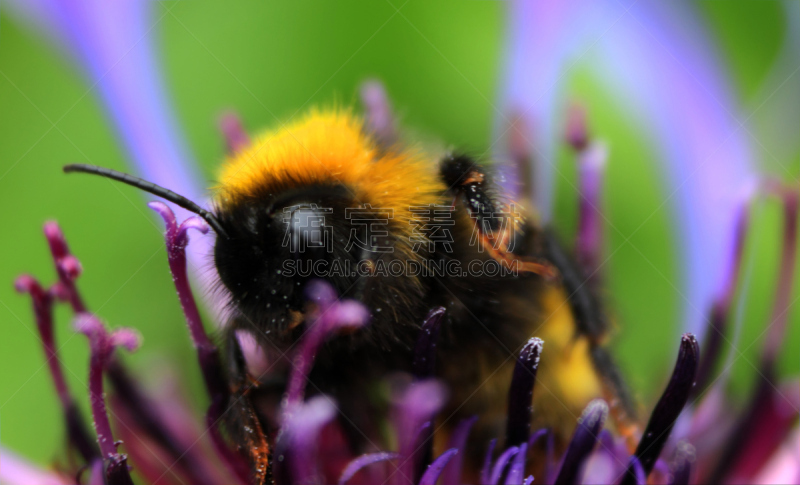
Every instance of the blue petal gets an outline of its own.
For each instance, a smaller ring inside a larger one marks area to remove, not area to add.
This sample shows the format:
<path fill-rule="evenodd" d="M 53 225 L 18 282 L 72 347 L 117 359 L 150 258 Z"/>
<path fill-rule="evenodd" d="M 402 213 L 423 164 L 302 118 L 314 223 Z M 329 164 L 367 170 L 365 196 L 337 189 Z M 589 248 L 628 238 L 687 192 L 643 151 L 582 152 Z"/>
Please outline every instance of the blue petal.
<path fill-rule="evenodd" d="M 579 59 L 605 83 L 620 107 L 644 130 L 660 155 L 659 163 L 667 181 L 666 195 L 680 233 L 685 279 L 682 292 L 686 297 L 686 331 L 700 333 L 714 291 L 718 290 L 733 237 L 734 212 L 742 191 L 752 178 L 754 164 L 746 132 L 740 129 L 741 116 L 723 70 L 690 4 L 678 2 L 638 1 L 629 7 L 614 1 L 565 0 L 558 2 L 515 1 L 511 4 L 510 29 L 503 107 L 525 115 L 534 131 L 526 133 L 541 162 L 534 176 L 538 209 L 546 220 L 551 214 L 555 147 L 560 139 L 559 114 L 565 112 L 564 93 L 569 69 Z M 498 125 L 503 131 L 509 124 L 503 119 Z"/>

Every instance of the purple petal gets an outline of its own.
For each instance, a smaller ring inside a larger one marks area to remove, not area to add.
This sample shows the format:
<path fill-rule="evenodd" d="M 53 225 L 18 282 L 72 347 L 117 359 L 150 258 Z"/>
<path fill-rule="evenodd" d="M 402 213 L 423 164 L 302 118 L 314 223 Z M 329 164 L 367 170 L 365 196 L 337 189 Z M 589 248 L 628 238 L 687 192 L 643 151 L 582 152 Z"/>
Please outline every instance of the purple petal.
<path fill-rule="evenodd" d="M 752 483 L 766 484 L 789 483 L 797 484 L 800 483 L 800 460 L 797 459 L 800 454 L 800 428 L 795 426 L 791 436 L 787 439 L 778 451 L 774 453 L 770 460 L 752 481 Z"/>
<path fill-rule="evenodd" d="M 42 485 L 70 485 L 74 483 L 74 480 L 70 480 L 68 477 L 60 476 L 55 473 L 41 469 L 19 457 L 4 448 L 0 448 L 0 477 L 0 483 L 7 485 L 29 485 L 33 484 Z"/>
<path fill-rule="evenodd" d="M 747 133 L 740 129 L 739 111 L 731 86 L 704 28 L 695 15 L 694 6 L 681 2 L 595 2 L 588 0 L 571 0 L 548 2 L 517 0 L 511 4 L 509 15 L 510 27 L 503 104 L 509 111 L 529 117 L 531 129 L 527 134 L 536 155 L 542 162 L 533 175 L 536 186 L 537 208 L 546 220 L 551 216 L 554 170 L 559 114 L 564 111 L 565 88 L 570 84 L 564 77 L 574 62 L 580 60 L 602 79 L 614 99 L 654 143 L 667 184 L 666 191 L 681 234 L 675 239 L 681 243 L 686 279 L 682 293 L 688 295 L 686 328 L 696 333 L 703 330 L 704 314 L 718 285 L 733 230 L 733 217 L 741 187 L 747 183 L 753 172 L 754 165 Z M 502 118 L 497 126 L 504 130 L 508 119 Z"/>
<path fill-rule="evenodd" d="M 443 472 L 442 477 L 442 485 L 459 485 L 463 467 L 463 458 L 466 447 L 468 436 L 472 427 L 478 419 L 478 415 L 462 420 L 456 427 L 449 438 L 448 449 L 455 449 L 463 451 L 458 454 L 448 463 Z"/>
<path fill-rule="evenodd" d="M 559 473 L 554 482 L 556 485 L 577 483 L 580 479 L 579 474 L 584 463 L 594 448 L 608 413 L 608 405 L 602 400 L 598 399 L 589 403 L 583 412 L 566 452 L 563 458 Z"/>
<path fill-rule="evenodd" d="M 363 455 L 353 460 L 346 466 L 339 479 L 338 484 L 341 485 L 345 485 L 357 473 L 362 469 L 370 465 L 381 462 L 397 459 L 400 456 L 396 453 L 386 452 L 380 452 L 378 453 L 372 453 Z"/>
<path fill-rule="evenodd" d="M 797 420 L 800 407 L 800 392 L 797 381 L 792 382 L 777 389 L 772 382 L 775 378 L 774 374 L 760 375 L 758 384 L 743 414 L 737 419 L 735 427 L 722 451 L 716 466 L 707 480 L 711 483 L 719 483 L 720 479 L 727 483 L 747 483 L 752 481 L 756 474 L 760 471 L 786 439 Z"/>
<path fill-rule="evenodd" d="M 519 452 L 519 448 L 515 446 L 509 448 L 500 455 L 492 468 L 491 474 L 487 483 L 489 485 L 499 485 L 500 480 L 510 460 Z"/>
<path fill-rule="evenodd" d="M 527 454 L 527 450 L 528 446 L 526 442 L 520 445 L 519 450 L 511 464 L 505 482 L 506 485 L 515 485 L 523 482 L 523 478 L 525 470 L 525 465 Z"/>
<path fill-rule="evenodd" d="M 426 470 L 419 481 L 419 485 L 435 485 L 445 467 L 454 455 L 458 453 L 458 449 L 449 449 L 433 461 Z"/>
<path fill-rule="evenodd" d="M 653 411 L 642 438 L 638 445 L 634 455 L 647 477 L 649 474 L 669 437 L 675 423 L 682 411 L 688 399 L 694 385 L 699 356 L 698 342 L 692 334 L 683 334 L 678 356 L 671 379 Z M 629 484 L 638 479 L 635 469 L 632 464 L 628 469 L 622 483 Z"/>
<path fill-rule="evenodd" d="M 534 337 L 529 340 L 522 349 L 515 365 L 509 390 L 507 418 L 506 441 L 506 446 L 519 445 L 528 441 L 530 431 L 532 410 L 533 390 L 543 344 L 542 340 Z"/>
<path fill-rule="evenodd" d="M 425 378 L 434 376 L 436 349 L 440 327 L 440 323 L 445 314 L 445 307 L 438 307 L 428 313 L 422 326 L 415 346 L 414 355 L 412 366 L 414 376 L 418 378 Z"/>
<path fill-rule="evenodd" d="M 198 202 L 205 200 L 205 181 L 198 171 L 196 163 L 189 151 L 172 109 L 157 57 L 153 34 L 156 21 L 153 9 L 153 2 L 144 0 L 86 0 L 67 2 L 55 0 L 11 0 L 12 12 L 18 13 L 46 33 L 57 46 L 65 48 L 82 66 L 90 84 L 101 99 L 132 161 L 138 175 Z M 193 267 L 203 267 L 214 239 L 205 237 L 192 253 Z M 191 214 L 179 207 L 178 213 L 182 219 Z M 214 279 L 214 272 L 205 272 L 202 276 L 210 280 Z"/>

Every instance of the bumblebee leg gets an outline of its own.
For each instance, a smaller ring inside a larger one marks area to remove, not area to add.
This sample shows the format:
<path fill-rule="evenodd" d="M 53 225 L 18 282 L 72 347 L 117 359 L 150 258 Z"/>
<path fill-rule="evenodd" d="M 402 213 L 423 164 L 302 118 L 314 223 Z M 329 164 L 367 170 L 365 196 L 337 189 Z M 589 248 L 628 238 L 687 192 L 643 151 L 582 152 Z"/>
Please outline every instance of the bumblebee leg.
<path fill-rule="evenodd" d="M 253 483 L 259 485 L 265 485 L 274 483 L 272 475 L 272 455 L 268 440 L 252 401 L 252 391 L 256 389 L 257 384 L 251 377 L 247 371 L 246 361 L 234 328 L 227 330 L 226 352 L 227 356 L 229 377 L 232 389 L 228 410 L 225 414 L 225 427 L 238 452 L 248 458 L 252 470 Z"/>

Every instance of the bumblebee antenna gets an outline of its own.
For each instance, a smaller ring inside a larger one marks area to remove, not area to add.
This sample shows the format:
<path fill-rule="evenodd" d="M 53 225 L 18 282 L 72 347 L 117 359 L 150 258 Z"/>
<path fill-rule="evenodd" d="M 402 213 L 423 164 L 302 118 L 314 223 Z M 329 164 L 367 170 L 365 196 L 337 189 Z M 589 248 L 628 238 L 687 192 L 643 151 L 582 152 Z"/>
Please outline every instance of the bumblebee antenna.
<path fill-rule="evenodd" d="M 115 170 L 88 164 L 70 164 L 63 167 L 64 173 L 78 172 L 96 175 L 118 181 L 137 188 L 162 198 L 198 215 L 206 221 L 218 235 L 227 237 L 227 234 L 220 224 L 219 220 L 210 212 L 202 208 L 197 204 L 187 198 L 172 191 L 140 178 Z"/>

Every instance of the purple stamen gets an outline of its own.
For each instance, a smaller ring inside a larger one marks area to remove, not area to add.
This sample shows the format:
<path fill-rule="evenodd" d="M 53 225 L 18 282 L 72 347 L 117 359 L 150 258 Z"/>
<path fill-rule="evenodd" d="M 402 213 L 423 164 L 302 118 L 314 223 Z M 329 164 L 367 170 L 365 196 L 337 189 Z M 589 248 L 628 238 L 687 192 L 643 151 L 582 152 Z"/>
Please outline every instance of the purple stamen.
<path fill-rule="evenodd" d="M 511 162 L 511 169 L 505 169 L 501 167 L 500 180 L 504 190 L 513 198 L 527 204 L 532 203 L 534 194 L 533 184 L 534 176 L 534 161 L 529 141 L 525 134 L 530 132 L 525 116 L 519 114 L 515 114 L 510 117 L 511 121 L 509 129 L 508 149 Z"/>
<path fill-rule="evenodd" d="M 44 224 L 44 231 L 53 259 L 59 280 L 56 287 L 53 288 L 53 294 L 65 301 L 69 302 L 75 313 L 80 313 L 88 311 L 87 310 L 74 283 L 75 279 L 79 276 L 82 270 L 79 261 L 70 252 L 64 236 L 59 226 L 56 222 L 51 221 Z"/>
<path fill-rule="evenodd" d="M 761 358 L 761 375 L 751 400 L 734 426 L 732 435 L 710 477 L 713 480 L 729 479 L 744 480 L 754 475 L 785 438 L 791 423 L 795 420 L 798 411 L 790 405 L 786 412 L 776 412 L 786 405 L 784 395 L 775 392 L 773 382 L 776 374 L 775 361 L 785 335 L 796 257 L 798 207 L 800 200 L 796 191 L 784 186 L 780 182 L 766 181 L 766 191 L 781 196 L 784 212 L 784 227 L 781 266 L 778 277 L 777 292 Z"/>
<path fill-rule="evenodd" d="M 127 455 L 116 454 L 105 461 L 105 474 L 108 485 L 134 485 L 127 463 Z"/>
<path fill-rule="evenodd" d="M 93 462 L 90 470 L 89 485 L 106 485 L 106 478 L 105 469 L 103 461 L 98 459 Z"/>
<path fill-rule="evenodd" d="M 689 485 L 691 474 L 691 463 L 688 456 L 686 454 L 680 453 L 674 463 L 670 481 L 670 485 Z"/>
<path fill-rule="evenodd" d="M 450 460 L 459 453 L 457 449 L 448 449 L 430 464 L 422 476 L 418 483 L 420 485 L 435 485 L 440 476 Z"/>
<path fill-rule="evenodd" d="M 445 307 L 439 307 L 429 312 L 420 330 L 420 333 L 415 348 L 412 366 L 412 371 L 415 377 L 422 379 L 434 376 L 435 365 L 436 347 L 439 334 L 441 321 L 445 314 Z"/>
<path fill-rule="evenodd" d="M 228 153 L 234 154 L 246 148 L 251 142 L 250 138 L 244 128 L 238 115 L 233 112 L 226 112 L 219 117 L 219 128 L 222 133 L 226 143 Z"/>
<path fill-rule="evenodd" d="M 442 384 L 434 380 L 414 381 L 393 399 L 393 407 L 392 420 L 398 443 L 398 451 L 401 457 L 398 470 L 392 473 L 393 483 L 404 483 L 412 481 L 417 477 L 416 471 L 420 465 L 422 445 L 420 439 L 426 439 L 430 436 L 423 426 L 428 425 L 446 401 L 446 390 Z"/>
<path fill-rule="evenodd" d="M 607 157 L 607 150 L 605 146 L 596 142 L 590 144 L 580 152 L 578 164 L 580 192 L 578 232 L 576 238 L 576 258 L 588 275 L 595 275 L 602 256 L 603 230 L 603 219 L 600 209 L 602 205 L 602 189 Z"/>
<path fill-rule="evenodd" d="M 141 428 L 144 433 L 148 434 L 168 452 L 181 472 L 193 483 L 205 485 L 211 483 L 208 477 L 203 474 L 204 466 L 198 461 L 202 459 L 193 448 L 188 448 L 177 439 L 170 431 L 156 410 L 155 406 L 142 391 L 124 366 L 116 359 L 112 359 L 105 372 L 113 388 L 118 403 L 125 407 L 135 421 L 136 425 Z"/>
<path fill-rule="evenodd" d="M 76 330 L 89 338 L 91 355 L 89 380 L 90 400 L 97 438 L 101 453 L 104 458 L 109 458 L 116 455 L 116 446 L 114 442 L 106 407 L 103 388 L 103 374 L 108 364 L 114 349 L 118 346 L 122 346 L 133 352 L 137 347 L 139 342 L 139 337 L 131 330 L 121 328 L 109 334 L 101 322 L 91 314 L 83 313 L 76 317 L 74 325 Z"/>
<path fill-rule="evenodd" d="M 644 485 L 646 482 L 646 475 L 641 463 L 636 456 L 632 456 L 630 460 L 628 475 L 633 474 L 635 482 L 635 485 Z M 630 471 L 632 468 L 632 472 Z"/>
<path fill-rule="evenodd" d="M 364 468 L 370 465 L 399 458 L 399 454 L 388 452 L 380 452 L 376 453 L 371 453 L 360 456 L 349 463 L 342 473 L 337 483 L 340 485 L 344 485 L 360 471 Z"/>
<path fill-rule="evenodd" d="M 496 446 L 497 440 L 492 438 L 489 443 L 486 454 L 484 460 L 483 466 L 480 473 L 480 484 L 488 484 L 490 476 L 489 476 L 491 468 L 492 462 L 493 453 Z"/>
<path fill-rule="evenodd" d="M 449 439 L 448 449 L 465 450 L 469 434 L 472 427 L 478 419 L 478 416 L 473 416 L 463 420 L 456 426 Z M 454 456 L 447 465 L 442 474 L 442 485 L 459 485 L 463 467 L 463 452 Z"/>
<path fill-rule="evenodd" d="M 554 483 L 557 475 L 555 455 L 555 433 L 551 431 L 547 435 L 546 449 L 545 470 L 546 483 Z"/>
<path fill-rule="evenodd" d="M 337 410 L 335 405 L 327 396 L 316 396 L 305 402 L 291 405 L 284 410 L 282 432 L 277 448 L 278 454 L 283 453 L 288 463 L 291 474 L 292 483 L 314 484 L 322 482 L 318 466 L 320 462 L 318 458 L 318 439 L 321 429 L 336 416 Z"/>
<path fill-rule="evenodd" d="M 209 227 L 200 217 L 189 217 L 178 226 L 174 212 L 164 203 L 156 201 L 148 203 L 149 207 L 157 212 L 164 219 L 166 227 L 165 235 L 169 265 L 192 341 L 196 349 L 205 385 L 211 401 L 206 416 L 206 422 L 209 434 L 216 449 L 223 457 L 230 470 L 245 484 L 249 479 L 250 471 L 245 459 L 231 450 L 217 428 L 217 424 L 225 412 L 230 392 L 223 372 L 218 349 L 208 336 L 204 328 L 189 282 L 187 271 L 186 247 L 188 243 L 188 230 L 194 229 L 204 234 L 209 231 Z"/>
<path fill-rule="evenodd" d="M 90 436 L 83 418 L 65 381 L 61 364 L 55 347 L 53 327 L 53 297 L 51 293 L 43 289 L 36 279 L 25 274 L 16 280 L 15 287 L 18 292 L 31 294 L 32 302 L 38 331 L 45 353 L 49 370 L 61 404 L 66 423 L 69 442 L 77 449 L 83 459 L 88 463 L 100 455 Z"/>
<path fill-rule="evenodd" d="M 512 446 L 506 450 L 499 456 L 494 465 L 488 481 L 483 485 L 499 485 L 500 480 L 509 462 L 520 450 L 517 446 Z"/>
<path fill-rule="evenodd" d="M 17 290 L 31 293 L 36 307 L 37 323 L 48 358 L 48 364 L 66 416 L 68 437 L 84 458 L 87 463 L 91 463 L 94 458 L 99 456 L 99 452 L 64 381 L 59 361 L 55 352 L 53 333 L 52 305 L 57 300 L 68 302 L 76 314 L 83 313 L 86 309 L 75 282 L 81 271 L 80 261 L 70 253 L 64 236 L 57 223 L 49 221 L 44 228 L 59 279 L 48 291 L 44 291 L 32 277 L 24 276 L 17 280 Z M 169 432 L 167 427 L 154 411 L 135 382 L 130 378 L 124 366 L 112 355 L 106 370 L 116 394 L 120 397 L 119 401 L 136 420 L 143 430 L 166 449 L 191 481 L 198 484 L 209 483 L 202 477 L 198 476 L 194 466 L 194 453 L 188 453 Z"/>
<path fill-rule="evenodd" d="M 77 316 L 74 324 L 76 331 L 82 333 L 88 337 L 90 345 L 90 365 L 89 380 L 90 402 L 94 424 L 101 455 L 106 462 L 106 476 L 109 483 L 122 485 L 132 483 L 126 462 L 126 456 L 117 453 L 117 444 L 114 440 L 107 411 L 103 386 L 103 375 L 107 366 L 116 347 L 123 347 L 132 352 L 139 346 L 140 336 L 132 330 L 121 328 L 109 333 L 98 319 L 89 313 L 82 313 Z"/>
<path fill-rule="evenodd" d="M 778 389 L 774 388 L 775 373 L 774 369 L 760 377 L 751 400 L 735 424 L 725 447 L 709 478 L 707 483 L 749 483 L 769 460 L 786 439 L 797 421 L 800 404 L 796 381 Z"/>
<path fill-rule="evenodd" d="M 762 354 L 762 368 L 772 368 L 784 339 L 788 318 L 788 310 L 791 303 L 791 299 L 797 250 L 798 209 L 800 203 L 800 194 L 795 190 L 782 186 L 775 189 L 781 197 L 783 205 L 784 225 L 781 258 L 781 265 L 777 285 L 777 293 L 773 306 L 773 311 L 770 319 L 770 323 Z"/>
<path fill-rule="evenodd" d="M 567 112 L 567 118 L 565 138 L 567 143 L 577 152 L 581 152 L 587 147 L 589 140 L 589 132 L 587 124 L 587 116 L 586 109 L 583 105 L 575 103 L 570 106 Z"/>
<path fill-rule="evenodd" d="M 682 336 L 679 352 L 671 379 L 653 411 L 643 436 L 634 454 L 645 473 L 645 478 L 649 475 L 688 399 L 694 385 L 699 356 L 699 347 L 694 335 L 687 333 Z M 636 471 L 632 460 L 622 480 L 622 484 L 632 484 L 637 480 Z"/>
<path fill-rule="evenodd" d="M 608 414 L 608 405 L 602 400 L 598 399 L 589 403 L 583 412 L 563 459 L 559 472 L 554 482 L 557 485 L 577 483 L 580 479 L 579 474 L 585 461 L 593 450 Z"/>
<path fill-rule="evenodd" d="M 541 339 L 533 337 L 523 347 L 517 360 L 513 373 L 511 384 L 509 390 L 506 435 L 506 446 L 516 446 L 526 442 L 529 438 L 531 422 L 533 391 L 543 343 Z"/>
<path fill-rule="evenodd" d="M 747 196 L 746 202 L 739 207 L 736 218 L 734 247 L 729 269 L 724 282 L 722 293 L 713 304 L 710 317 L 710 329 L 706 333 L 706 341 L 701 356 L 696 385 L 693 391 L 693 396 L 705 389 L 711 379 L 714 368 L 722 348 L 722 342 L 727 328 L 727 324 L 741 271 L 745 242 L 750 223 L 749 204 L 751 197 Z"/>
<path fill-rule="evenodd" d="M 320 280 L 311 281 L 306 290 L 309 300 L 317 305 L 316 309 L 311 312 L 310 323 L 292 359 L 292 368 L 290 372 L 286 395 L 286 407 L 302 402 L 308 374 L 310 373 L 318 349 L 324 340 L 339 330 L 347 328 L 357 328 L 365 325 L 368 319 L 368 311 L 358 302 L 351 300 L 337 301 L 336 293 L 332 286 Z"/>
<path fill-rule="evenodd" d="M 191 337 L 193 343 L 197 351 L 207 390 L 213 402 L 228 395 L 227 385 L 224 380 L 217 347 L 208 336 L 203 326 L 202 320 L 191 289 L 187 273 L 186 247 L 188 243 L 188 229 L 194 229 L 205 235 L 209 230 L 208 225 L 200 217 L 190 217 L 178 225 L 174 214 L 168 206 L 161 202 L 156 201 L 148 203 L 149 207 L 158 213 L 164 220 L 166 227 L 165 235 L 169 266 Z"/>
<path fill-rule="evenodd" d="M 373 80 L 362 83 L 361 90 L 361 99 L 366 109 L 366 126 L 370 133 L 374 135 L 381 146 L 386 149 L 396 144 L 398 140 L 398 135 L 394 118 L 389 100 L 383 84 L 378 81 Z"/>
<path fill-rule="evenodd" d="M 429 312 L 421 328 L 414 351 L 414 357 L 412 363 L 412 374 L 418 379 L 433 377 L 435 369 L 436 355 L 436 349 L 440 328 L 440 324 L 445 312 L 444 307 L 439 307 Z M 424 466 L 431 463 L 433 455 L 433 445 L 432 428 L 425 431 L 426 436 L 423 439 L 423 449 L 419 452 L 422 458 L 418 472 L 422 473 Z"/>
<path fill-rule="evenodd" d="M 528 440 L 528 449 L 532 448 L 535 443 L 542 437 L 546 436 L 549 432 L 549 429 L 543 428 L 532 433 Z"/>
<path fill-rule="evenodd" d="M 506 477 L 505 484 L 508 485 L 514 485 L 522 483 L 525 470 L 525 465 L 528 447 L 527 442 L 520 445 L 519 449 L 510 466 Z"/>

